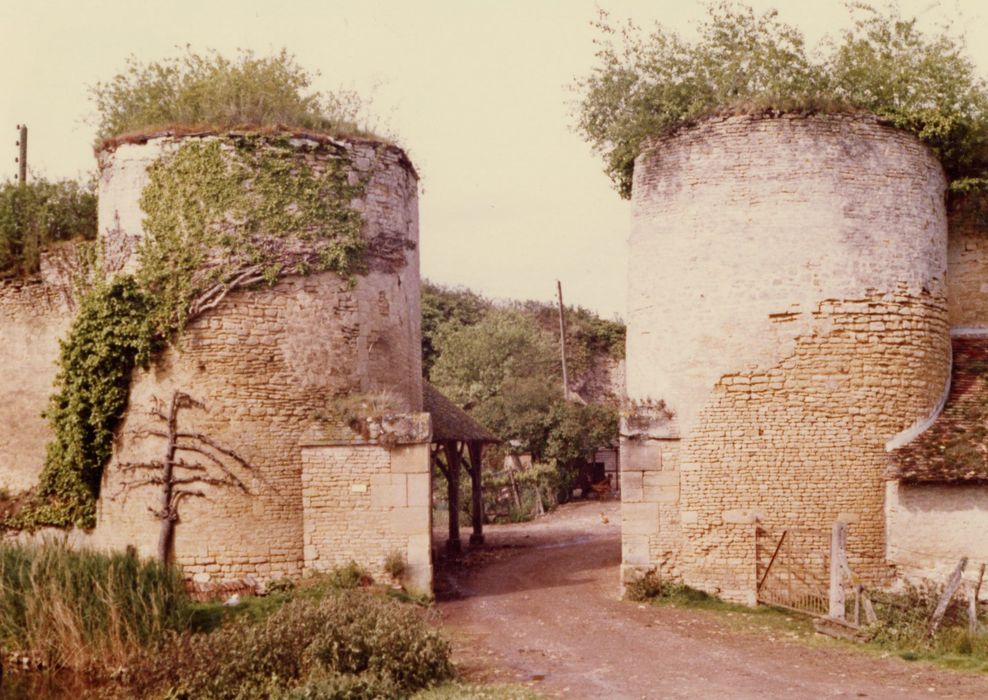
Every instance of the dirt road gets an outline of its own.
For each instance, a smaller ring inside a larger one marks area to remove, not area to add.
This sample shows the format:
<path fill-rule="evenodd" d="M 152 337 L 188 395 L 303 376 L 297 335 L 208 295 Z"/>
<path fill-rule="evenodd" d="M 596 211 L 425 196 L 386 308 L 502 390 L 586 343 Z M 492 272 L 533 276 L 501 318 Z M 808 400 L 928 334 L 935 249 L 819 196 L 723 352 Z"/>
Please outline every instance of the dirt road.
<path fill-rule="evenodd" d="M 620 556 L 620 527 L 617 503 L 568 505 L 536 523 L 489 528 L 488 549 L 470 569 L 449 572 L 447 600 L 440 600 L 439 608 L 453 634 L 459 661 L 469 674 L 481 678 L 532 682 L 544 694 L 578 698 L 820 698 L 841 697 L 904 700 L 911 698 L 988 698 L 988 677 L 949 671 L 893 658 L 881 658 L 833 645 L 813 645 L 788 637 L 784 630 L 733 624 L 728 613 L 640 605 L 618 600 L 617 579 Z"/>

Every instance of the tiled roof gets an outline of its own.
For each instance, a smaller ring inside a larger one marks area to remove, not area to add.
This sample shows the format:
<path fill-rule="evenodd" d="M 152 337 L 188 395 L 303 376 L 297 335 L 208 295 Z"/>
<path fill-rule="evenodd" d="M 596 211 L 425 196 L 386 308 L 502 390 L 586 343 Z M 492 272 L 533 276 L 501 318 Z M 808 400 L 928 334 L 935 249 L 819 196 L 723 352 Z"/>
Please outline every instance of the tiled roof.
<path fill-rule="evenodd" d="M 460 408 L 427 381 L 423 380 L 423 410 L 432 415 L 432 442 L 456 441 L 469 442 L 498 443 L 499 439 Z"/>
<path fill-rule="evenodd" d="M 915 483 L 988 483 L 988 337 L 953 337 L 953 367 L 950 393 L 943 411 L 931 426 L 908 444 L 892 452 L 888 476 L 901 481 Z"/>

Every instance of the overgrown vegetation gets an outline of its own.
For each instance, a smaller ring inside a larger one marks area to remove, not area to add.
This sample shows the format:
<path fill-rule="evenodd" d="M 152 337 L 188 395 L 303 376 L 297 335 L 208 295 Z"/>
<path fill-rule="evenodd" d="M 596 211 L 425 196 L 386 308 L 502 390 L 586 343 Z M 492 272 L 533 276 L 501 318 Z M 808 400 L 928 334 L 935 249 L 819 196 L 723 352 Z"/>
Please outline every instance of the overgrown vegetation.
<path fill-rule="evenodd" d="M 291 598 L 259 623 L 241 617 L 208 635 L 182 635 L 148 654 L 134 672 L 140 681 L 136 689 L 139 696 L 165 691 L 170 698 L 213 699 L 255 697 L 327 697 L 368 698 L 405 696 L 453 677 L 449 643 L 427 623 L 418 609 L 359 592 L 330 592 L 321 597 Z"/>
<path fill-rule="evenodd" d="M 946 29 L 924 34 L 915 18 L 904 17 L 894 4 L 881 9 L 859 2 L 848 3 L 851 27 L 811 52 L 799 30 L 781 21 L 774 10 L 759 15 L 743 4 L 721 2 L 711 5 L 693 43 L 657 25 L 649 34 L 631 22 L 616 27 L 605 12 L 595 24 L 600 34 L 595 68 L 575 85 L 581 96 L 577 112 L 577 129 L 604 159 L 605 169 L 621 196 L 630 198 L 634 161 L 645 139 L 718 112 L 807 112 L 866 111 L 916 135 L 939 155 L 955 192 L 988 187 L 988 86 L 967 54 L 964 39 Z"/>
<path fill-rule="evenodd" d="M 929 634 L 930 621 L 943 591 L 943 586 L 930 583 L 917 585 L 907 583 L 901 592 L 871 591 L 870 595 L 879 623 L 863 629 L 867 639 L 862 646 L 865 650 L 885 654 L 891 651 L 907 661 L 923 660 L 954 668 L 988 672 L 988 617 L 981 611 L 977 631 L 971 634 L 966 602 L 959 593 L 949 605 L 939 628 L 933 636 Z M 682 584 L 662 579 L 655 570 L 649 570 L 628 584 L 625 595 L 628 600 L 724 612 L 763 625 L 770 621 L 774 627 L 786 628 L 806 641 L 813 641 L 815 636 L 809 617 L 766 606 L 752 608 L 726 602 L 717 597 Z"/>
<path fill-rule="evenodd" d="M 148 363 L 161 342 L 152 325 L 154 300 L 130 276 L 120 276 L 108 282 L 98 282 L 83 298 L 66 340 L 62 341 L 55 392 L 49 401 L 46 415 L 53 432 L 34 502 L 6 525 L 18 527 L 30 527 L 42 524 L 89 527 L 95 525 L 95 503 L 98 496 L 103 466 L 111 455 L 115 428 L 127 405 L 132 369 Z"/>
<path fill-rule="evenodd" d="M 311 90 L 318 74 L 301 67 L 294 56 L 284 49 L 272 56 L 259 56 L 249 50 L 241 50 L 235 59 L 226 58 L 214 51 L 198 52 L 188 48 L 182 56 L 144 63 L 131 56 L 125 71 L 90 88 L 97 112 L 97 141 L 136 131 L 151 131 L 172 127 L 223 129 L 237 127 L 291 127 L 315 130 L 338 135 L 370 135 L 366 105 L 358 94 L 347 90 L 323 92 Z"/>
<path fill-rule="evenodd" d="M 108 669 L 118 666 L 138 650 L 152 643 L 166 633 L 182 629 L 189 618 L 182 578 L 176 570 L 124 554 L 107 554 L 69 548 L 62 544 L 52 542 L 37 546 L 0 543 L 0 649 L 19 652 L 45 668 Z"/>
<path fill-rule="evenodd" d="M 97 229 L 97 200 L 92 183 L 84 184 L 71 180 L 50 182 L 44 179 L 34 179 L 23 185 L 10 181 L 0 185 L 0 274 L 26 274 L 38 271 L 41 252 L 53 243 L 75 239 L 95 240 Z"/>
<path fill-rule="evenodd" d="M 93 527 L 103 466 L 111 454 L 114 431 L 126 407 L 132 370 L 143 365 L 194 317 L 215 306 L 233 289 L 275 283 L 281 276 L 331 270 L 345 277 L 361 272 L 364 248 L 361 215 L 349 203 L 363 191 L 363 183 L 350 184 L 347 154 L 329 145 L 325 165 L 317 171 L 298 155 L 297 150 L 281 137 L 245 136 L 237 139 L 189 141 L 148 168 L 149 180 L 140 202 L 145 218 L 145 235 L 138 250 L 138 272 L 103 281 L 98 271 L 66 339 L 61 344 L 60 370 L 47 414 L 55 437 L 49 446 L 35 504 L 7 525 L 26 527 L 42 525 Z"/>

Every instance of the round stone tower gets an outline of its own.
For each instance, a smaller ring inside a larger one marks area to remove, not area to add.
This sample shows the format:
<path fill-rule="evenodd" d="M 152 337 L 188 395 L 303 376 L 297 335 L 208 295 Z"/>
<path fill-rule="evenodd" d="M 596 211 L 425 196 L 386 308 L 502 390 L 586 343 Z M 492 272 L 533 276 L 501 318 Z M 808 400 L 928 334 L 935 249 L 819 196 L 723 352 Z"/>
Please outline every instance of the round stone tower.
<path fill-rule="evenodd" d="M 205 497 L 192 494 L 181 503 L 180 525 L 175 529 L 174 557 L 187 571 L 218 581 L 253 574 L 262 580 L 301 573 L 305 559 L 306 499 L 303 490 L 303 437 L 313 424 L 331 414 L 345 422 L 353 404 L 372 404 L 371 410 L 404 415 L 422 410 L 417 174 L 402 149 L 382 143 L 276 133 L 253 140 L 253 160 L 266 149 L 291 150 L 285 173 L 300 167 L 317 174 L 345 163 L 344 183 L 360 187 L 346 205 L 360 214 L 365 263 L 349 277 L 329 271 L 281 275 L 247 288 L 231 290 L 219 304 L 193 319 L 147 369 L 134 372 L 127 414 L 111 461 L 104 472 L 94 543 L 104 546 L 136 545 L 143 554 L 154 554 L 159 523 L 147 510 L 157 506 L 155 485 L 128 492 L 128 465 L 160 462 L 165 450 L 163 417 L 177 391 L 186 394 L 196 403 L 182 407 L 179 424 L 182 433 L 205 436 L 207 449 L 223 466 L 200 454 L 186 453 L 213 469 L 214 482 L 195 486 Z M 217 147 L 229 153 L 242 135 L 211 134 L 181 137 L 165 136 L 118 144 L 100 153 L 99 221 L 107 266 L 126 271 L 137 270 L 139 245 L 146 234 L 147 215 L 142 202 L 153 168 L 191 144 Z M 297 260 L 312 243 L 300 236 L 287 252 Z M 262 246 L 280 232 L 260 230 L 251 234 Z M 193 174 L 187 197 L 210 196 L 198 191 Z M 258 187 L 259 179 L 247 176 L 244 187 Z M 339 488 L 349 495 L 349 482 Z"/>
<path fill-rule="evenodd" d="M 710 119 L 648 142 L 635 164 L 628 297 L 627 388 L 631 405 L 623 430 L 624 579 L 648 567 L 732 599 L 754 603 L 760 553 L 787 530 L 800 558 L 823 561 L 833 521 L 849 522 L 851 565 L 855 572 L 874 582 L 885 576 L 883 482 L 887 446 L 905 439 L 938 409 L 949 378 L 950 348 L 945 295 L 947 237 L 944 172 L 936 158 L 917 138 L 865 116 L 741 116 Z"/>

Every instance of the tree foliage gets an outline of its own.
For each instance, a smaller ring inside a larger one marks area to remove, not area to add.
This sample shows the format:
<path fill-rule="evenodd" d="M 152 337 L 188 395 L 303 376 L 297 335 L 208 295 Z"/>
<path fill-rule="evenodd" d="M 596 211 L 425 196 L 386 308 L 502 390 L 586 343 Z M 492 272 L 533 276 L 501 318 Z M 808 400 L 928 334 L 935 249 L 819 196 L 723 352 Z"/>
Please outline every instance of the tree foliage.
<path fill-rule="evenodd" d="M 360 125 L 368 120 L 365 102 L 353 91 L 318 92 L 310 89 L 318 74 L 301 67 L 294 56 L 285 49 L 271 56 L 259 56 L 249 50 L 241 50 L 233 61 L 212 50 L 200 53 L 187 48 L 184 54 L 172 58 L 144 63 L 130 56 L 125 70 L 108 81 L 95 84 L 90 91 L 97 110 L 97 140 L 131 132 L 176 126 L 222 128 L 277 125 L 317 130 L 337 134 L 371 135 Z"/>
<path fill-rule="evenodd" d="M 36 179 L 22 186 L 14 182 L 7 182 L 0 186 L 0 271 L 16 273 L 30 273 L 38 270 L 41 252 L 51 243 L 79 238 L 91 240 L 97 236 L 97 199 L 91 184 L 84 184 L 71 180 L 51 181 Z"/>
<path fill-rule="evenodd" d="M 423 372 L 428 377 L 439 351 L 440 343 L 439 338 L 447 327 L 455 327 L 475 325 L 491 307 L 491 302 L 474 292 L 464 288 L 453 289 L 424 280 L 421 291 L 421 319 Z"/>
<path fill-rule="evenodd" d="M 516 309 L 493 309 L 476 324 L 450 328 L 441 338 L 441 353 L 433 366 L 432 379 L 441 390 L 519 452 L 530 452 L 538 460 L 552 460 L 560 467 L 571 467 L 576 461 L 588 459 L 598 448 L 611 444 L 617 438 L 617 412 L 614 406 L 588 405 L 563 399 L 561 384 L 561 368 L 554 339 L 541 328 L 536 316 Z"/>
<path fill-rule="evenodd" d="M 708 17 L 699 25 L 697 39 L 691 43 L 658 25 L 648 35 L 632 22 L 615 27 L 605 12 L 595 24 L 600 34 L 595 68 L 575 85 L 581 96 L 577 111 L 577 129 L 604 158 L 606 171 L 623 197 L 630 197 L 634 162 L 645 139 L 719 111 L 868 111 L 918 136 L 938 154 L 956 190 L 983 184 L 988 170 L 985 135 L 988 131 L 988 87 L 966 54 L 964 42 L 946 29 L 930 36 L 919 30 L 915 19 L 904 18 L 893 4 L 881 11 L 861 2 L 848 5 L 853 27 L 813 52 L 808 51 L 800 31 L 780 20 L 774 9 L 760 15 L 744 5 L 723 1 L 708 8 Z"/>

